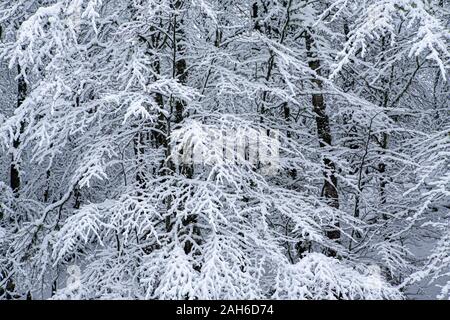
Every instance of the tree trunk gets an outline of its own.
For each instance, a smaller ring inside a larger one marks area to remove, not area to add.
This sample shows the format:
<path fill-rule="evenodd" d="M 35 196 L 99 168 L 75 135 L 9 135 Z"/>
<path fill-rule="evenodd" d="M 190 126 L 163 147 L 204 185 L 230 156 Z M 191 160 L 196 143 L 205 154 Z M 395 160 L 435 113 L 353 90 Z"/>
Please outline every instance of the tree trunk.
<path fill-rule="evenodd" d="M 17 196 L 21 183 L 20 176 L 18 168 L 17 158 L 15 154 L 13 154 L 12 162 L 10 168 L 10 187 Z M 27 89 L 27 85 L 23 76 L 20 76 L 18 80 L 17 103 L 17 107 L 21 106 L 26 97 Z M 13 149 L 16 150 L 20 147 L 20 142 L 19 138 L 13 140 Z M 19 76 L 21 73 L 21 68 L 19 65 L 17 68 Z M 23 131 L 23 124 L 21 124 L 20 133 Z"/>
<path fill-rule="evenodd" d="M 181 10 L 184 4 L 183 0 L 176 0 L 173 6 L 175 12 L 173 20 L 173 78 L 177 79 L 182 84 L 186 84 L 187 78 L 187 65 L 186 61 L 182 56 L 186 49 L 181 40 L 184 39 L 183 20 L 179 18 L 179 14 L 178 10 Z M 175 125 L 180 125 L 184 118 L 185 114 L 185 102 L 180 99 L 171 99 L 174 104 L 173 117 Z M 182 232 L 192 233 L 198 236 L 200 235 L 200 231 L 197 225 L 197 215 L 188 215 L 183 221 L 184 230 Z M 179 172 L 181 174 L 188 178 L 192 178 L 194 173 L 194 168 L 192 163 L 180 163 Z M 187 240 L 184 247 L 185 254 L 190 254 L 194 244 Z M 166 221 L 166 228 L 171 229 L 170 221 Z M 188 152 L 186 149 L 182 152 Z M 169 131 L 167 135 L 171 135 Z"/>
<path fill-rule="evenodd" d="M 332 141 L 329 118 L 326 112 L 326 106 L 324 97 L 322 93 L 314 93 L 312 96 L 312 101 L 320 147 L 324 148 L 331 145 Z M 323 195 L 330 206 L 337 209 L 339 208 L 339 200 L 337 188 L 337 179 L 335 174 L 336 168 L 334 162 L 325 156 L 324 161 L 325 169 L 323 173 L 324 177 Z M 310 69 L 314 71 L 319 77 L 321 74 L 321 63 L 314 51 L 315 49 L 315 45 L 311 30 L 309 28 L 305 35 L 308 63 Z M 340 237 L 339 222 L 336 222 L 327 229 L 326 233 L 327 237 L 334 241 L 339 241 Z M 322 80 L 315 76 L 312 80 L 315 87 L 314 89 L 319 91 L 323 88 L 323 84 Z M 330 249 L 326 252 L 330 256 L 335 256 L 336 252 Z"/>

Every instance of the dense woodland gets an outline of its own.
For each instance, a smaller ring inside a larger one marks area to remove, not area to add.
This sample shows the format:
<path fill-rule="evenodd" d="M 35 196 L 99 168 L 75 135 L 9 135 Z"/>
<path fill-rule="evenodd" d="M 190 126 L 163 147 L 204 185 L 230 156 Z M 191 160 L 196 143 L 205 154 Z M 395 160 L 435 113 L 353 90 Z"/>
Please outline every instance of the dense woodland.
<path fill-rule="evenodd" d="M 450 299 L 450 7 L 447 0 L 0 0 L 0 299 L 417 299 Z M 261 137 L 277 133 L 277 170 L 266 171 L 261 157 L 252 157 L 245 143 L 243 148 L 226 142 L 246 138 L 242 132 L 262 132 Z M 202 150 L 203 161 L 189 161 L 193 150 Z"/>

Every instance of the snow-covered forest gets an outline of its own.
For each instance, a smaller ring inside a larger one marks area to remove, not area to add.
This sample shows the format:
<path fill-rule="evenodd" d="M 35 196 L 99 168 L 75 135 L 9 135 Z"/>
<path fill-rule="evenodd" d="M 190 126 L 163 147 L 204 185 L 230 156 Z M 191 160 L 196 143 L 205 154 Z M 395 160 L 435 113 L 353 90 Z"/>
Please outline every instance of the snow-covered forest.
<path fill-rule="evenodd" d="M 450 299 L 450 0 L 0 0 L 0 299 Z"/>

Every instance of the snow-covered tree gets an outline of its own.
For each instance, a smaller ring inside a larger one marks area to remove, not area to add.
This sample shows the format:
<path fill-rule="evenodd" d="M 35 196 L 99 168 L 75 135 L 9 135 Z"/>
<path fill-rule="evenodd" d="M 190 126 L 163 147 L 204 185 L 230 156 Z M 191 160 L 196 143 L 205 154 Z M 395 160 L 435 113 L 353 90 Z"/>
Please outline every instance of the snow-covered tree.
<path fill-rule="evenodd" d="M 449 183 L 448 72 L 449 53 L 448 12 L 441 3 L 419 0 L 392 1 L 308 0 L 74 0 L 28 1 L 0 1 L 0 21 L 9 32 L 1 44 L 0 55 L 17 74 L 16 106 L 0 108 L 0 131 L 1 165 L 10 169 L 0 183 L 0 294 L 1 298 L 169 299 L 403 299 L 402 288 L 431 274 L 436 280 L 447 277 Z M 420 264 L 413 251 L 414 245 L 431 235 L 441 238 L 425 266 Z M 65 276 L 68 266 L 80 267 L 78 286 L 67 286 Z M 449 295 L 447 282 L 441 296 Z"/>

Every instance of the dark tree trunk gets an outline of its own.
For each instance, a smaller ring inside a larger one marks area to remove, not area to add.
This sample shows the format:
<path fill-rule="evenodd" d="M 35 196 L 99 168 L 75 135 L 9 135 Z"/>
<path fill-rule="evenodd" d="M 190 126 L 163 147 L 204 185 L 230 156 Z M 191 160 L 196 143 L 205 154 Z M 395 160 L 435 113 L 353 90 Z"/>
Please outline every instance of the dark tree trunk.
<path fill-rule="evenodd" d="M 17 193 L 20 188 L 21 183 L 17 160 L 16 155 L 13 155 L 12 162 L 10 168 L 10 186 L 13 191 L 17 196 Z M 17 108 L 21 106 L 26 97 L 27 91 L 27 85 L 24 78 L 21 75 L 18 80 L 17 104 Z M 13 149 L 16 150 L 20 147 L 20 142 L 19 138 L 13 140 Z M 19 65 L 17 68 L 19 76 L 21 73 L 21 69 Z M 23 123 L 20 129 L 20 134 L 23 130 Z"/>
<path fill-rule="evenodd" d="M 252 5 L 251 14 L 253 21 L 254 25 L 254 29 L 258 31 L 261 31 L 261 27 L 259 19 L 259 8 L 258 3 L 256 0 Z"/>
<path fill-rule="evenodd" d="M 138 166 L 136 174 L 136 180 L 138 184 L 140 189 L 145 189 L 146 187 L 145 172 L 145 164 L 144 160 L 145 152 L 145 144 L 144 135 L 141 133 L 137 133 L 134 138 L 134 149 L 135 155 L 137 159 L 137 166 Z M 140 191 L 139 194 L 140 196 Z"/>
<path fill-rule="evenodd" d="M 322 93 L 314 93 L 312 96 L 312 101 L 320 147 L 323 148 L 331 146 L 332 140 L 329 118 L 326 112 L 326 106 L 324 97 Z M 338 209 L 339 207 L 339 200 L 337 188 L 337 178 L 335 174 L 336 168 L 334 162 L 326 156 L 323 161 L 325 166 L 324 175 L 323 195 L 331 207 Z M 321 64 L 319 59 L 315 53 L 315 45 L 311 30 L 307 30 L 305 37 L 308 61 L 309 68 L 314 71 L 319 77 L 321 74 Z M 340 237 L 339 223 L 337 221 L 334 225 L 330 226 L 326 232 L 328 238 L 334 241 L 339 241 Z M 322 80 L 315 76 L 312 80 L 315 87 L 314 89 L 319 91 L 323 88 L 323 84 Z M 334 257 L 337 253 L 333 250 L 328 250 L 327 254 Z"/>
<path fill-rule="evenodd" d="M 173 78 L 175 78 L 182 84 L 186 84 L 188 74 L 187 73 L 187 63 L 183 56 L 186 49 L 182 42 L 182 41 L 185 36 L 183 28 L 183 21 L 180 17 L 177 11 L 182 9 L 184 4 L 183 0 L 176 0 L 173 6 L 175 12 L 173 20 Z M 183 221 L 183 233 L 191 233 L 191 239 L 200 238 L 200 230 L 197 225 L 197 215 L 188 215 Z M 180 125 L 185 116 L 185 102 L 180 99 L 171 99 L 174 104 L 173 117 L 174 122 L 176 126 Z M 180 163 L 179 172 L 187 178 L 192 178 L 194 173 L 194 166 L 190 163 Z M 187 240 L 184 247 L 185 254 L 190 254 L 193 248 L 194 244 Z M 170 219 L 166 219 L 166 227 L 169 231 L 172 228 Z M 168 135 L 170 135 L 170 128 L 168 128 Z M 186 149 L 184 152 L 188 152 Z"/>
<path fill-rule="evenodd" d="M 180 40 L 184 37 L 184 32 L 182 29 L 182 19 L 179 19 L 178 12 L 176 12 L 174 16 L 173 24 L 173 38 L 174 42 L 173 47 L 173 61 L 174 65 L 173 70 L 173 77 L 177 79 L 181 84 L 185 84 L 187 79 L 186 67 L 186 60 L 183 58 L 179 58 L 179 56 L 184 54 L 185 48 L 182 44 Z M 175 99 L 175 103 L 174 120 L 176 124 L 181 123 L 183 119 L 185 106 L 184 102 L 179 99 Z M 180 10 L 183 5 L 183 1 L 177 0 L 174 5 L 174 10 Z"/>

